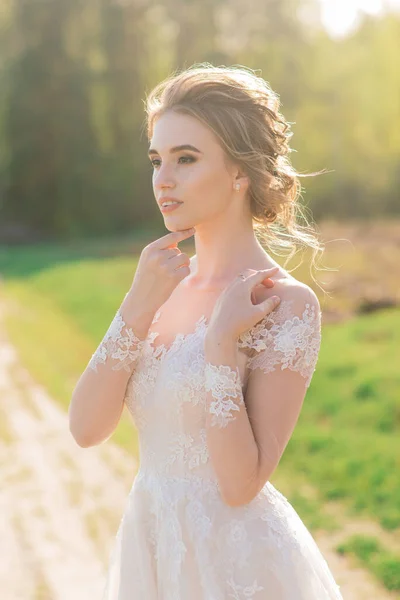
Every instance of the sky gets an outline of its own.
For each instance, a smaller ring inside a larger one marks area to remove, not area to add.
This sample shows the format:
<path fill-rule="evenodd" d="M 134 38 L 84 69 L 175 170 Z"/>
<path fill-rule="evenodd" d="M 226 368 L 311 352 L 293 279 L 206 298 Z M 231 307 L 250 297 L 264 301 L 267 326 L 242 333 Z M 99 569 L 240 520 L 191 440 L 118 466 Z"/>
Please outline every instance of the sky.
<path fill-rule="evenodd" d="M 351 32 L 357 25 L 360 16 L 363 12 L 372 15 L 378 15 L 383 10 L 384 5 L 396 7 L 400 10 L 400 0 L 320 0 L 321 4 L 321 15 L 324 25 L 331 35 L 337 37 L 343 36 Z"/>

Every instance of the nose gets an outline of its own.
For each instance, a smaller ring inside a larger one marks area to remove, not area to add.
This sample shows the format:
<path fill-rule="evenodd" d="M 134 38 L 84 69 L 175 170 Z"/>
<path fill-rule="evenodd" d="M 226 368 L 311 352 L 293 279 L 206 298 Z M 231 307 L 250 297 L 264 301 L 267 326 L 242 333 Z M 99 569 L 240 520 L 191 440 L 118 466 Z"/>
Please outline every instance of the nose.
<path fill-rule="evenodd" d="M 168 171 L 168 167 L 163 165 L 153 172 L 153 185 L 154 189 L 160 191 L 165 188 L 171 188 L 175 187 L 175 183 L 171 175 Z"/>

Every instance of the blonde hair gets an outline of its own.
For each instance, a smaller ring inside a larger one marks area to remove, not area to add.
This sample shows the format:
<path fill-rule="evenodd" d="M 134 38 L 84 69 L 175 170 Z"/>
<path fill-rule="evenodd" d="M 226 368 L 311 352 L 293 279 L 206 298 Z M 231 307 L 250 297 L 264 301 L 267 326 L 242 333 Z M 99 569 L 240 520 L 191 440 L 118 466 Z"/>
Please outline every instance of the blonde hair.
<path fill-rule="evenodd" d="M 209 63 L 196 64 L 180 72 L 176 71 L 156 86 L 147 97 L 145 102 L 147 137 L 151 139 L 155 120 L 168 110 L 194 117 L 210 128 L 219 140 L 227 156 L 248 175 L 250 183 L 248 190 L 254 232 L 260 243 L 264 243 L 277 255 L 281 249 L 291 249 L 285 260 L 285 266 L 300 247 L 312 249 L 311 267 L 316 267 L 316 256 L 324 251 L 324 246 L 318 239 L 315 228 L 310 225 L 305 216 L 305 207 L 297 203 L 301 193 L 300 177 L 308 177 L 323 174 L 327 170 L 301 175 L 291 165 L 288 155 L 291 151 L 289 141 L 292 136 L 290 125 L 279 111 L 280 99 L 267 82 L 251 69 L 243 66 L 214 66 Z M 305 225 L 296 222 L 299 215 L 304 219 Z"/>

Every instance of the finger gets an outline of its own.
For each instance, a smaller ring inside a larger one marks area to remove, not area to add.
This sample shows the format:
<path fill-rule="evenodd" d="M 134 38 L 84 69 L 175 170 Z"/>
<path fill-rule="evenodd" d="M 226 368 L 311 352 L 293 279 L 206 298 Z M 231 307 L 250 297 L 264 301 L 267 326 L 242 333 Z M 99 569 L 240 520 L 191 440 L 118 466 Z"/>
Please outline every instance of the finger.
<path fill-rule="evenodd" d="M 276 273 L 279 269 L 279 267 L 274 267 L 272 268 L 258 271 L 250 275 L 246 279 L 246 281 L 248 281 L 250 286 L 252 287 L 271 277 L 276 274 Z"/>
<path fill-rule="evenodd" d="M 163 256 L 169 258 L 167 259 L 172 258 L 183 253 L 181 251 L 179 248 L 180 247 L 171 247 L 173 248 L 168 248 L 163 250 Z"/>
<path fill-rule="evenodd" d="M 266 278 L 261 284 L 261 286 L 265 288 L 265 287 L 270 288 L 274 286 L 275 284 L 275 283 L 272 279 L 268 278 Z"/>
<path fill-rule="evenodd" d="M 181 241 L 190 237 L 196 232 L 194 228 L 184 230 L 175 232 L 171 232 L 160 238 L 154 242 L 155 247 L 160 249 L 164 249 L 169 248 L 174 246 Z"/>
<path fill-rule="evenodd" d="M 263 311 L 271 312 L 273 309 L 277 307 L 281 300 L 279 296 L 274 295 L 263 302 L 259 305 L 257 306 L 261 306 Z"/>
<path fill-rule="evenodd" d="M 240 276 L 245 276 L 246 278 L 247 279 L 249 275 L 252 275 L 258 272 L 254 269 L 246 268 L 241 271 L 241 273 L 237 276 L 242 279 L 243 278 Z"/>

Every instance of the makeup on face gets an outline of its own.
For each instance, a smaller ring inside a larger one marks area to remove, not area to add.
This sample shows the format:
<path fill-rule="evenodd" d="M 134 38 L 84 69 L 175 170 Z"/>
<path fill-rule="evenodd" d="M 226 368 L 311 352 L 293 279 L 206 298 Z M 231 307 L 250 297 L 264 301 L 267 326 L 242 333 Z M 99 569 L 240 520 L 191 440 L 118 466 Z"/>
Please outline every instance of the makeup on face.
<path fill-rule="evenodd" d="M 179 208 L 184 203 L 173 203 L 165 206 L 161 206 L 160 209 L 162 213 L 168 213 L 173 211 Z"/>

